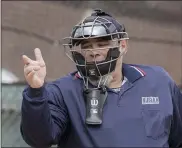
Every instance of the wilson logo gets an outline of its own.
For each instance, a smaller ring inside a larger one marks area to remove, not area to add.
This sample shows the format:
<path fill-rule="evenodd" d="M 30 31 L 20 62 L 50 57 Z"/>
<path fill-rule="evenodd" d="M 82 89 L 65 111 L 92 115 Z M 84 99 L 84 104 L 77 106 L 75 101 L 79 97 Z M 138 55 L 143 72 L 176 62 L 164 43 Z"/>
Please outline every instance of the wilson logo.
<path fill-rule="evenodd" d="M 97 106 L 98 104 L 98 100 L 91 100 L 91 106 Z"/>

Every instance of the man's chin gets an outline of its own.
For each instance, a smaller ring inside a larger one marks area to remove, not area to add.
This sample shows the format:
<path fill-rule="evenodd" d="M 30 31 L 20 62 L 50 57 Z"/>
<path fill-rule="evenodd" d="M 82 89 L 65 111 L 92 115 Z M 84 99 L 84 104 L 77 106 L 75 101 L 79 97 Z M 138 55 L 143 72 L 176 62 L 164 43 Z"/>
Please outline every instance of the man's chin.
<path fill-rule="evenodd" d="M 90 77 L 89 80 L 90 83 L 95 86 L 102 86 L 103 85 L 109 87 L 109 85 L 113 79 L 112 75 L 105 75 L 107 76 L 99 77 Z"/>

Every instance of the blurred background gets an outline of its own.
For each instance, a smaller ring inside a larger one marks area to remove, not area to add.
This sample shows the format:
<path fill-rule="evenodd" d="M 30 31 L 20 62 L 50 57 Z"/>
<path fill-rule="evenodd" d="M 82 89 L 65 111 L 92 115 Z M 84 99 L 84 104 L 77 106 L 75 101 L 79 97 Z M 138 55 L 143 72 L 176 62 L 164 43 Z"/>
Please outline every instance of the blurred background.
<path fill-rule="evenodd" d="M 43 56 L 47 66 L 47 81 L 51 81 L 63 76 L 72 71 L 75 70 L 75 66 L 65 55 L 62 47 L 58 44 L 60 39 L 64 37 L 69 36 L 73 26 L 80 21 L 91 12 L 91 9 L 100 8 L 112 14 L 121 23 L 125 24 L 125 26 L 130 38 L 129 43 L 129 50 L 124 60 L 125 63 L 129 63 L 153 65 L 157 65 L 161 66 L 167 70 L 178 86 L 182 85 L 182 18 L 182 2 L 178 1 L 94 1 L 13 1 L 2 1 L 2 70 L 2 125 L 2 147 L 23 147 L 27 146 L 25 142 L 22 139 L 19 128 L 20 122 L 20 112 L 22 97 L 22 91 L 24 88 L 26 83 L 23 74 L 23 65 L 21 57 L 24 54 L 28 55 L 30 58 L 35 59 L 33 49 L 37 47 L 41 49 Z"/>

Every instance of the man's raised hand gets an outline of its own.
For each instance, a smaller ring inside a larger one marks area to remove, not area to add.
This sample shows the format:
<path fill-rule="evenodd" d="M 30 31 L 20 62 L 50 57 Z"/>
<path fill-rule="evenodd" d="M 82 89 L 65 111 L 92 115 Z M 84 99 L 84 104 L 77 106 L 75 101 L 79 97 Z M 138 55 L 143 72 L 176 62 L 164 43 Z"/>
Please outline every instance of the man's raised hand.
<path fill-rule="evenodd" d="M 35 88 L 39 88 L 43 86 L 46 74 L 46 66 L 42 56 L 41 52 L 39 48 L 35 48 L 35 50 L 34 51 L 36 60 L 33 60 L 31 59 L 25 55 L 22 56 L 22 57 L 24 64 L 24 75 L 27 82 L 30 86 L 30 87 Z"/>

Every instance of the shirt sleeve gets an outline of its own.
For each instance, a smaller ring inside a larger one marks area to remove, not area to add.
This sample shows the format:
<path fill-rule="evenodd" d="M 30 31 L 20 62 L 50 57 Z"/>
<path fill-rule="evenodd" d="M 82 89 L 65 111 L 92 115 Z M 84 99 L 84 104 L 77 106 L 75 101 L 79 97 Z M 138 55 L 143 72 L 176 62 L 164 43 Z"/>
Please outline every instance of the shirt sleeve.
<path fill-rule="evenodd" d="M 35 147 L 50 147 L 51 145 L 58 144 L 60 139 L 63 135 L 65 131 L 68 126 L 69 118 L 68 116 L 68 112 L 60 89 L 56 83 L 52 83 L 50 84 L 46 84 L 42 87 L 37 89 L 28 87 L 23 91 L 23 96 L 21 112 L 21 121 L 20 130 L 23 138 L 28 145 Z"/>
<path fill-rule="evenodd" d="M 182 93 L 175 83 L 173 83 L 171 87 L 172 93 L 173 109 L 173 115 L 171 129 L 169 139 L 169 146 L 172 147 L 182 147 Z"/>

